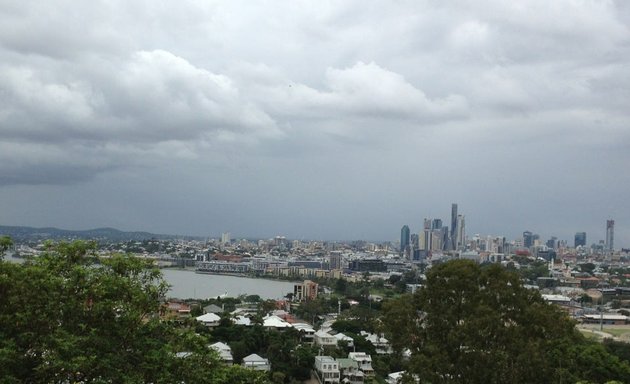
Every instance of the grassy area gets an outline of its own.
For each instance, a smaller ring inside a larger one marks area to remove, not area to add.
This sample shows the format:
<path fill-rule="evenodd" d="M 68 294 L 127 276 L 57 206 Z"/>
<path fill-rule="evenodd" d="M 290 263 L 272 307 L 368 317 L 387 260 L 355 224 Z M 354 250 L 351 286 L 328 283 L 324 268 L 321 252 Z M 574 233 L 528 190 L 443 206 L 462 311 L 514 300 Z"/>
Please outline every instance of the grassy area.
<path fill-rule="evenodd" d="M 603 338 L 601 336 L 597 334 L 586 330 L 581 329 L 579 330 L 582 334 L 582 335 L 589 339 L 600 340 Z"/>
<path fill-rule="evenodd" d="M 617 337 L 620 337 L 625 334 L 630 334 L 630 328 L 612 328 L 604 327 L 603 332 L 609 333 Z"/>

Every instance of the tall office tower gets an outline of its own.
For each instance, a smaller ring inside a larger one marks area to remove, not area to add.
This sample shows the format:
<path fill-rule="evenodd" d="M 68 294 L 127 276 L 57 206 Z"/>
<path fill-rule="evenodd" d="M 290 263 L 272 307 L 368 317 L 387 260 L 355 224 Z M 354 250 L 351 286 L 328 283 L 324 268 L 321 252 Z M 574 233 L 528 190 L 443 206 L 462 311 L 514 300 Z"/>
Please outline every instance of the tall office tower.
<path fill-rule="evenodd" d="M 411 234 L 410 239 L 411 237 L 410 244 L 412 249 L 419 249 L 419 235 L 414 233 L 415 234 Z"/>
<path fill-rule="evenodd" d="M 586 232 L 578 232 L 575 234 L 574 243 L 574 247 L 576 248 L 579 246 L 586 246 Z"/>
<path fill-rule="evenodd" d="M 612 220 L 607 220 L 606 225 L 606 235 L 605 248 L 608 250 L 612 251 L 614 248 L 614 226 L 615 222 L 611 219 Z"/>
<path fill-rule="evenodd" d="M 442 234 L 442 250 L 447 251 L 449 248 L 449 228 L 448 226 L 444 226 L 441 228 Z"/>
<path fill-rule="evenodd" d="M 557 242 L 557 237 L 553 236 L 546 242 L 546 246 L 549 248 L 554 250 L 557 249 L 558 241 Z"/>
<path fill-rule="evenodd" d="M 410 244 L 410 230 L 408 226 L 404 225 L 401 229 L 400 250 L 400 254 L 402 255 L 408 248 Z"/>
<path fill-rule="evenodd" d="M 433 219 L 432 222 L 431 229 L 434 230 L 438 230 L 442 228 L 442 220 L 440 219 Z"/>
<path fill-rule="evenodd" d="M 433 245 L 432 241 L 433 239 L 432 232 L 430 229 L 426 229 L 421 232 L 420 231 L 419 240 L 419 248 L 420 250 L 429 251 L 431 250 Z"/>
<path fill-rule="evenodd" d="M 222 235 L 221 240 L 222 244 L 228 244 L 232 241 L 231 240 L 230 232 L 223 232 Z"/>
<path fill-rule="evenodd" d="M 329 266 L 330 270 L 338 270 L 342 269 L 342 258 L 341 251 L 333 251 L 330 253 Z"/>
<path fill-rule="evenodd" d="M 431 228 L 432 224 L 432 220 L 425 217 L 423 225 L 423 230 L 419 234 L 419 249 L 427 251 L 431 250 L 432 244 L 432 232 Z"/>
<path fill-rule="evenodd" d="M 440 230 L 432 230 L 431 233 L 431 250 L 434 251 L 441 251 L 443 247 L 442 240 L 442 231 Z"/>
<path fill-rule="evenodd" d="M 525 231 L 524 233 L 523 231 L 523 245 L 525 248 L 529 248 L 533 246 L 533 233 L 529 231 Z"/>
<path fill-rule="evenodd" d="M 457 234 L 456 239 L 457 241 L 456 245 L 456 250 L 462 250 L 466 248 L 466 243 L 465 245 L 466 240 L 465 233 L 465 216 L 463 215 L 458 215 L 457 220 Z"/>
<path fill-rule="evenodd" d="M 456 203 L 453 203 L 452 206 L 451 219 L 450 248 L 452 250 L 456 250 L 457 248 L 457 235 L 458 231 L 457 224 L 457 219 L 458 215 L 457 213 L 458 207 Z"/>

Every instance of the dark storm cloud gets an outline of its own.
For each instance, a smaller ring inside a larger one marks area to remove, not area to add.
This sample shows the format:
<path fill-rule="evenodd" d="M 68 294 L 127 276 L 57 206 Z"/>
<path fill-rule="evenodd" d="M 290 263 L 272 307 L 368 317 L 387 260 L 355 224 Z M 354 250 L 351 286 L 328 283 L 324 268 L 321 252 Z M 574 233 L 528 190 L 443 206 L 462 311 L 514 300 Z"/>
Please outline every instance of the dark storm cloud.
<path fill-rule="evenodd" d="M 630 222 L 630 216 L 617 191 L 630 188 L 624 164 L 628 164 L 630 85 L 630 8 L 622 1 L 564 1 L 402 2 L 356 1 L 342 2 L 279 1 L 273 3 L 184 1 L 176 3 L 123 1 L 44 1 L 0 2 L 0 182 L 1 208 L 10 220 L 20 221 L 20 201 L 27 195 L 39 199 L 70 187 L 78 202 L 80 191 L 107 202 L 108 209 L 93 210 L 95 225 L 124 221 L 126 209 L 113 196 L 124 192 L 125 204 L 137 207 L 126 219 L 134 223 L 161 223 L 157 231 L 203 233 L 228 229 L 254 234 L 297 231 L 302 235 L 382 238 L 405 222 L 417 228 L 423 216 L 447 216 L 451 200 L 470 206 L 472 231 L 519 233 L 544 212 L 550 233 L 556 222 L 563 237 L 612 215 L 619 223 Z M 177 221 L 162 222 L 137 195 L 150 195 L 154 204 L 177 207 Z M 71 213 L 55 222 L 44 212 L 29 219 L 50 224 L 79 223 Z M 178 191 L 164 191 L 165 180 L 186 190 L 187 200 L 177 203 Z M 618 225 L 619 231 L 630 238 L 630 226 Z M 343 225 L 321 225 L 330 217 Z M 106 212 L 118 212 L 115 221 Z"/>

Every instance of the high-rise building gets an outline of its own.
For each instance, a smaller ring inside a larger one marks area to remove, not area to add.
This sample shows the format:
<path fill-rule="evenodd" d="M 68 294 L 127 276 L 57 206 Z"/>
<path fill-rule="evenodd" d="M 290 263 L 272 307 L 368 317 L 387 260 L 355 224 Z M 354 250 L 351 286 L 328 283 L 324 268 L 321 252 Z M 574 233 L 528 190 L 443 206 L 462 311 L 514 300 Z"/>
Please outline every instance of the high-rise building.
<path fill-rule="evenodd" d="M 533 245 L 534 240 L 533 233 L 529 231 L 525 231 L 524 233 L 523 231 L 523 246 L 526 248 L 531 248 Z"/>
<path fill-rule="evenodd" d="M 440 219 L 433 219 L 431 229 L 434 230 L 438 230 L 442 228 L 442 220 Z"/>
<path fill-rule="evenodd" d="M 231 241 L 231 237 L 230 232 L 224 232 L 223 234 L 222 232 L 221 243 L 224 244 L 229 244 Z"/>
<path fill-rule="evenodd" d="M 614 224 L 615 224 L 614 220 L 611 219 L 606 221 L 606 233 L 605 248 L 611 252 L 614 248 Z"/>
<path fill-rule="evenodd" d="M 456 250 L 457 248 L 457 236 L 458 230 L 457 225 L 457 221 L 458 213 L 457 215 L 458 205 L 455 203 L 452 204 L 451 220 L 451 224 L 450 243 L 451 243 L 450 248 L 452 250 Z"/>
<path fill-rule="evenodd" d="M 342 258 L 341 251 L 333 251 L 330 253 L 329 262 L 329 266 L 330 270 L 338 270 L 342 269 Z"/>
<path fill-rule="evenodd" d="M 456 250 L 462 250 L 466 248 L 466 243 L 465 245 L 466 240 L 465 231 L 465 216 L 463 215 L 458 215 L 457 219 L 457 223 Z"/>
<path fill-rule="evenodd" d="M 298 283 L 294 284 L 294 292 L 293 299 L 297 302 L 314 300 L 317 296 L 318 292 L 318 284 L 310 280 L 306 280 L 302 283 Z"/>
<path fill-rule="evenodd" d="M 578 232 L 575 234 L 574 243 L 574 247 L 576 248 L 579 246 L 586 246 L 586 232 Z"/>
<path fill-rule="evenodd" d="M 410 230 L 408 226 L 404 225 L 401 229 L 400 249 L 400 253 L 401 255 L 407 251 L 410 245 Z"/>

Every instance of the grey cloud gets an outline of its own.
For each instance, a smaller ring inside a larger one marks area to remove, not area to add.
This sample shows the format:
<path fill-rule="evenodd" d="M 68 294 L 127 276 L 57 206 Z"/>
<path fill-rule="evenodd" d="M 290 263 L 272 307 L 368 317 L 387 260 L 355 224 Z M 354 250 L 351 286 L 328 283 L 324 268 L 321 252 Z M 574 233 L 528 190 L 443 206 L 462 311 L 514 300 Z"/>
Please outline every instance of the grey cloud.
<path fill-rule="evenodd" d="M 341 232 L 380 238 L 403 222 L 418 223 L 424 215 L 441 215 L 437 208 L 458 200 L 471 214 L 471 230 L 493 231 L 493 221 L 505 223 L 505 230 L 516 235 L 543 213 L 550 231 L 555 222 L 568 234 L 614 213 L 619 223 L 630 222 L 630 212 L 616 191 L 630 188 L 624 165 L 628 164 L 629 116 L 630 7 L 620 1 L 447 2 L 439 1 L 410 2 L 350 1 L 344 3 L 303 1 L 266 3 L 185 1 L 181 2 L 89 1 L 4 2 L 0 10 L 0 205 L 7 218 L 19 218 L 27 196 L 43 200 L 70 193 L 103 223 L 109 211 L 118 213 L 113 222 L 164 222 L 158 231 L 222 231 L 228 223 L 234 232 L 291 231 L 325 237 Z M 107 209 L 90 209 L 91 197 L 107 201 Z M 156 214 L 154 206 L 168 207 L 170 201 L 176 208 Z M 124 189 L 124 203 L 117 200 L 116 188 Z M 66 223 L 83 220 L 67 214 Z"/>

